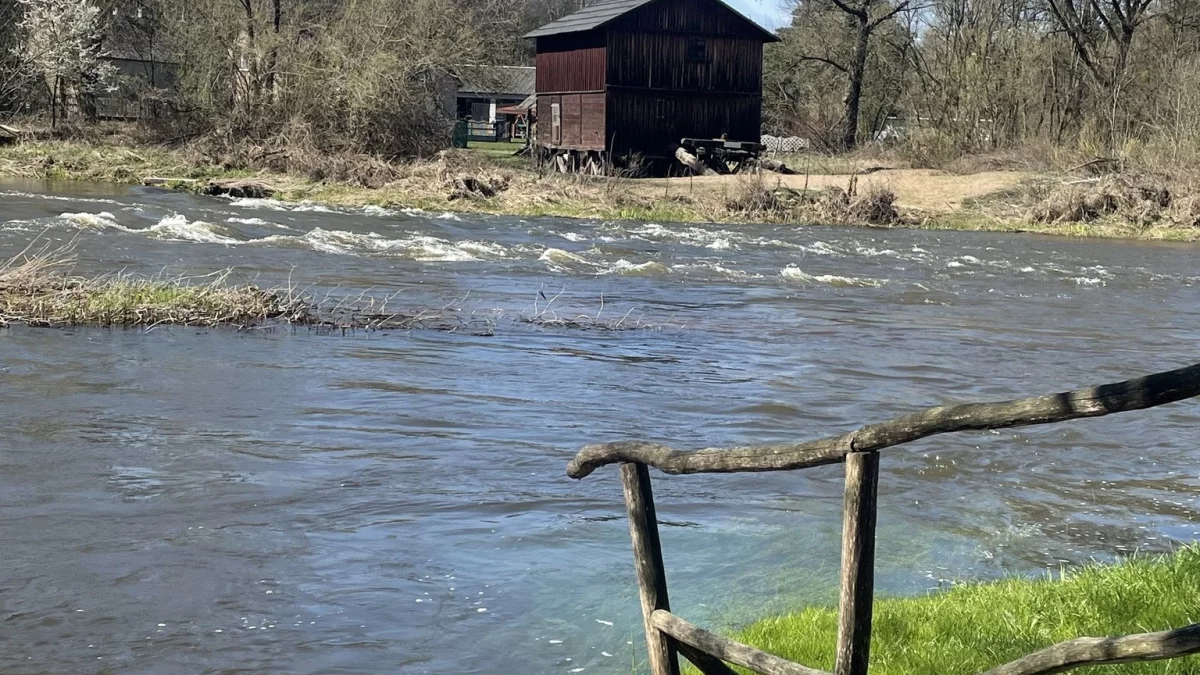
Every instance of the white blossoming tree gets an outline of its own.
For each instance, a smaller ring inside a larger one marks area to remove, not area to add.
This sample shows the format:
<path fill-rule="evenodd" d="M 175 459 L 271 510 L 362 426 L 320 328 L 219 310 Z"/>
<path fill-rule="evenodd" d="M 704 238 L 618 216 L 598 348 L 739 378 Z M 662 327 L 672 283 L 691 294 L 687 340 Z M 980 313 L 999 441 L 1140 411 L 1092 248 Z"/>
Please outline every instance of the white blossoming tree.
<path fill-rule="evenodd" d="M 105 89 L 115 74 L 115 68 L 105 60 L 101 44 L 101 11 L 89 0 L 17 0 L 23 9 L 23 17 L 19 25 L 22 40 L 17 52 L 25 67 L 44 80 L 51 97 L 52 125 L 56 126 L 60 117 L 65 117 L 72 108 L 79 108 L 87 99 Z"/>

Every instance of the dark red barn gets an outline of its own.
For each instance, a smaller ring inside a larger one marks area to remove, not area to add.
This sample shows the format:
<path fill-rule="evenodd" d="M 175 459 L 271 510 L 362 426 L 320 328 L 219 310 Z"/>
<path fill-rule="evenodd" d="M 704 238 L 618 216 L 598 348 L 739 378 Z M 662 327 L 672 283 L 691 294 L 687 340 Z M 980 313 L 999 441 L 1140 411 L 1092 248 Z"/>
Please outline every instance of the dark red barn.
<path fill-rule="evenodd" d="M 757 144 L 761 138 L 763 45 L 779 38 L 718 0 L 602 0 L 525 35 L 536 41 L 537 146 L 581 164 L 637 153 L 649 158 L 670 158 L 685 139 L 726 139 L 730 148 L 736 143 Z"/>

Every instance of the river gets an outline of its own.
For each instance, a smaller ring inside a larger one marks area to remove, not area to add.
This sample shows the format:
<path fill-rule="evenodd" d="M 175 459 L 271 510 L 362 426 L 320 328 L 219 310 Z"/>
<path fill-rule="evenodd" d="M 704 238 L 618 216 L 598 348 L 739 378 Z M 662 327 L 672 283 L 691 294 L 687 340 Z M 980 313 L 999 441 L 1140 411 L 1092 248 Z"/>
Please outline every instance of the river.
<path fill-rule="evenodd" d="M 487 330 L 351 332 L 210 330 L 161 326 L 151 330 L 0 328 L 0 671 L 7 673 L 631 673 L 644 661 L 628 534 L 616 471 L 608 467 L 579 482 L 565 477 L 565 463 L 584 443 L 633 437 L 691 446 L 811 439 L 936 403 L 1041 394 L 1189 364 L 1200 354 L 1200 246 L 958 232 L 592 222 L 234 200 L 104 185 L 0 182 L 0 260 L 36 241 L 75 242 L 78 273 L 205 274 L 232 267 L 235 280 L 294 287 L 322 296 L 391 295 L 394 307 L 446 309 Z M 936 438 L 886 452 L 882 462 L 878 590 L 916 594 L 954 580 L 1026 574 L 1196 539 L 1200 408 L 1187 402 L 1149 411 L 1053 426 Z M 766 613 L 835 599 L 842 470 L 835 465 L 802 472 L 654 478 L 673 608 L 690 620 L 725 631 Z M 521 320 L 580 318 L 590 329 Z"/>

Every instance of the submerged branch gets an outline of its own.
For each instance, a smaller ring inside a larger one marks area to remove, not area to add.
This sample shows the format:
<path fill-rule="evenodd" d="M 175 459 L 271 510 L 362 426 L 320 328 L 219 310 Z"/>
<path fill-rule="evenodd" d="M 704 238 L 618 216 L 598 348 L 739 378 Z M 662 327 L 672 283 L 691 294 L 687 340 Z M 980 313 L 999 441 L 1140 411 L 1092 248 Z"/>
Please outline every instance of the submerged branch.
<path fill-rule="evenodd" d="M 876 451 L 934 435 L 959 431 L 982 430 L 1051 423 L 1154 407 L 1200 395 L 1200 362 L 1190 366 L 1115 383 L 1044 396 L 1001 402 L 938 406 L 883 422 L 864 426 L 847 434 L 797 443 L 681 451 L 664 445 L 639 441 L 629 441 L 584 446 L 568 465 L 567 474 L 579 480 L 603 465 L 620 462 L 644 463 L 669 474 L 766 471 L 800 469 L 840 462 L 850 452 Z"/>

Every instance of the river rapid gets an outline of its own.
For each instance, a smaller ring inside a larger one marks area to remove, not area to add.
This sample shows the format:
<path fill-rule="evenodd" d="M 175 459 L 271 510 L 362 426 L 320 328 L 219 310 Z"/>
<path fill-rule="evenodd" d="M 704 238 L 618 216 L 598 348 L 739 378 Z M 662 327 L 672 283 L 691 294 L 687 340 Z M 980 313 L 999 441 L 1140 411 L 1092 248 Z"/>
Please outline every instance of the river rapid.
<path fill-rule="evenodd" d="M 1083 240 L 1004 234 L 533 219 L 211 198 L 116 186 L 0 182 L 0 261 L 36 242 L 75 243 L 78 273 L 206 274 L 233 267 L 233 279 L 293 287 L 324 297 L 389 296 L 393 308 L 446 310 L 489 330 L 353 332 L 203 330 L 177 327 L 142 330 L 0 328 L 0 673 L 634 673 L 644 660 L 627 525 L 616 472 L 610 466 L 579 482 L 565 477 L 565 463 L 584 443 L 637 437 L 685 447 L 811 439 L 944 401 L 1008 399 L 1104 382 L 1192 363 L 1200 352 L 1200 250 L 1197 245 Z M 1154 410 L 1053 426 L 935 438 L 886 452 L 881 465 L 877 589 L 917 594 L 955 580 L 1029 574 L 1197 539 L 1200 406 L 1187 402 Z M 654 478 L 673 608 L 686 618 L 724 631 L 768 613 L 836 599 L 842 469 L 833 465 L 803 472 Z M 554 318 L 628 330 L 556 327 Z"/>

